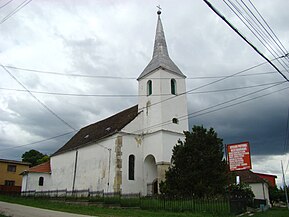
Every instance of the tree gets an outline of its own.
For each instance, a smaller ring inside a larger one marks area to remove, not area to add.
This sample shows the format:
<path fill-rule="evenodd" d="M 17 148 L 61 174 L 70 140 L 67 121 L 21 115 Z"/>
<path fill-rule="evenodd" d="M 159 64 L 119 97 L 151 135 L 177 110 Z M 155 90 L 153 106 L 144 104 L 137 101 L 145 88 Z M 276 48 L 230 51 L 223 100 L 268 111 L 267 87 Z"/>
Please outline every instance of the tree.
<path fill-rule="evenodd" d="M 282 190 L 281 186 L 278 190 L 277 186 L 269 186 L 269 197 L 272 204 L 277 203 L 281 201 L 286 203 L 285 191 L 284 187 Z M 289 188 L 287 186 L 287 192 Z"/>
<path fill-rule="evenodd" d="M 225 188 L 228 183 L 228 176 L 229 174 L 227 165 L 224 158 L 222 139 L 218 138 L 217 134 L 212 127 L 208 130 L 201 126 L 194 126 L 191 132 L 184 132 L 185 136 L 185 142 L 179 141 L 177 145 L 173 148 L 172 165 L 166 173 L 166 180 L 160 184 L 160 188 L 161 192 L 167 195 L 182 196 L 189 196 L 208 197 L 213 195 L 224 194 L 225 192 Z"/>
<path fill-rule="evenodd" d="M 23 162 L 27 162 L 31 163 L 31 166 L 35 166 L 39 164 L 43 163 L 49 160 L 49 156 L 41 153 L 42 152 L 40 152 L 36 150 L 32 149 L 32 150 L 25 152 L 22 156 L 22 160 Z"/>
<path fill-rule="evenodd" d="M 244 183 L 239 183 L 241 184 L 230 184 L 228 187 L 228 192 L 230 196 L 230 198 L 234 200 L 235 199 L 240 199 L 244 201 L 246 206 L 252 206 L 253 204 L 253 200 L 255 196 L 251 188 L 248 184 Z"/>

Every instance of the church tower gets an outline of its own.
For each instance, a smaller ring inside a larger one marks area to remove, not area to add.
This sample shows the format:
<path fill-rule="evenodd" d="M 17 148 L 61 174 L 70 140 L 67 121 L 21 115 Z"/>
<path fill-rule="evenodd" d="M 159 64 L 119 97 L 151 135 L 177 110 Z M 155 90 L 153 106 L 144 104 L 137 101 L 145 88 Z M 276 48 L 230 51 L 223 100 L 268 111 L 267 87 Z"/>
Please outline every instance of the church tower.
<path fill-rule="evenodd" d="M 162 11 L 157 11 L 158 18 L 152 59 L 137 79 L 139 83 L 139 102 L 138 104 L 139 112 L 143 112 L 143 124 L 142 122 L 143 133 L 150 133 L 162 130 L 164 130 L 181 133 L 188 130 L 187 106 L 185 76 L 171 59 L 169 55 L 163 28 L 160 16 Z"/>
<path fill-rule="evenodd" d="M 165 179 L 165 171 L 169 168 L 172 154 L 172 150 L 179 139 L 183 140 L 184 136 L 183 131 L 188 131 L 188 119 L 185 76 L 171 59 L 169 55 L 163 28 L 160 16 L 162 12 L 158 11 L 158 15 L 153 54 L 152 58 L 138 78 L 139 90 L 139 99 L 138 106 L 140 130 L 138 134 L 142 135 L 142 140 L 141 144 L 143 159 L 143 189 L 143 195 L 159 194 L 159 183 Z"/>

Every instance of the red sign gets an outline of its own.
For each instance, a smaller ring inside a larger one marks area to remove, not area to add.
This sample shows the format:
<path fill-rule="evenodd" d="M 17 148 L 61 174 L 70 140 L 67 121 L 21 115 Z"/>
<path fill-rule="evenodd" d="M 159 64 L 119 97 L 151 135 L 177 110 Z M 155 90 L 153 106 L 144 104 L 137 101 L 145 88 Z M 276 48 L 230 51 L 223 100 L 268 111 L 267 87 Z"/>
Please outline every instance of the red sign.
<path fill-rule="evenodd" d="M 248 170 L 252 168 L 251 163 L 250 151 L 249 142 L 242 142 L 244 143 L 232 144 L 227 145 L 227 155 L 230 171 L 243 170 Z"/>

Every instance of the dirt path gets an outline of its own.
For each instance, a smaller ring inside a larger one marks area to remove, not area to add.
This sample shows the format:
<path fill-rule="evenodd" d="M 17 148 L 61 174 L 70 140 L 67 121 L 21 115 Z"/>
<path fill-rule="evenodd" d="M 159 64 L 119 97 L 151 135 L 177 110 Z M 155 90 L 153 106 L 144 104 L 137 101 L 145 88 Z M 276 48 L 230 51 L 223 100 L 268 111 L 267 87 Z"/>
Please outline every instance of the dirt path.
<path fill-rule="evenodd" d="M 0 213 L 6 215 L 6 216 L 17 217 L 89 217 L 86 215 L 74 214 L 56 211 L 49 210 L 37 208 L 21 205 L 3 202 L 0 201 Z"/>

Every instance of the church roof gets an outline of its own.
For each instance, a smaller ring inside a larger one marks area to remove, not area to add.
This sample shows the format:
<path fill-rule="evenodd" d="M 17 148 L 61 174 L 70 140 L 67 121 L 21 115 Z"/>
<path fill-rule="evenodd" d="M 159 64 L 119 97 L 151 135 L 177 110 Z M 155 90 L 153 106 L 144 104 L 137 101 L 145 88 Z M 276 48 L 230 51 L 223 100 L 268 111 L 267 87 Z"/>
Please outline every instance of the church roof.
<path fill-rule="evenodd" d="M 138 80 L 142 78 L 159 68 L 163 68 L 183 77 L 185 77 L 185 76 L 176 65 L 170 58 L 169 56 L 166 42 L 163 28 L 162 23 L 160 17 L 160 11 L 158 11 L 158 18 L 156 31 L 154 47 L 153 55 L 152 59 L 146 67 L 138 78 Z"/>
<path fill-rule="evenodd" d="M 118 113 L 105 119 L 87 126 L 81 129 L 63 146 L 52 155 L 57 155 L 71 150 L 85 146 L 91 143 L 107 137 L 112 135 L 118 132 L 134 119 L 138 114 L 138 105 L 132 107 Z"/>

